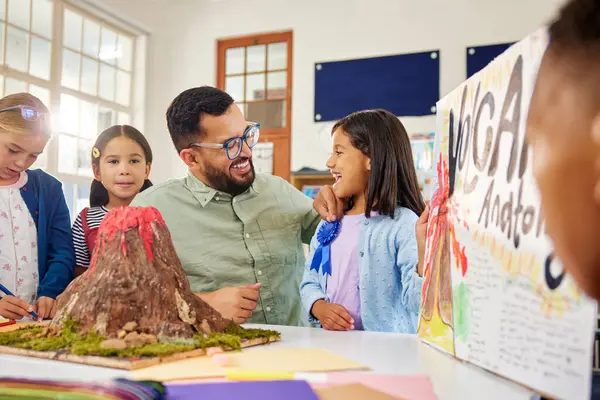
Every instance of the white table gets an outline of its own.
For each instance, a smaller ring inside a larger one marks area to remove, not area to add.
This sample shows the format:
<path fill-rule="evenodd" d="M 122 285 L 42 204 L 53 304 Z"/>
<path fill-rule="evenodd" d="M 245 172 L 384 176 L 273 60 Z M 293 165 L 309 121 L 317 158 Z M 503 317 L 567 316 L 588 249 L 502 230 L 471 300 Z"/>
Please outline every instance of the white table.
<path fill-rule="evenodd" d="M 533 394 L 519 386 L 473 366 L 458 361 L 420 342 L 415 336 L 385 333 L 365 332 L 329 332 L 321 329 L 277 326 L 246 325 L 250 327 L 262 327 L 279 330 L 282 334 L 281 342 L 270 344 L 270 348 L 282 347 L 305 348 L 317 347 L 325 349 L 363 364 L 371 368 L 374 373 L 424 374 L 429 376 L 439 399 L 487 399 L 530 399 Z M 126 371 L 24 357 L 3 355 L 0 359 L 0 377 L 43 378 L 88 381 L 96 381 L 119 377 L 129 377 Z"/>

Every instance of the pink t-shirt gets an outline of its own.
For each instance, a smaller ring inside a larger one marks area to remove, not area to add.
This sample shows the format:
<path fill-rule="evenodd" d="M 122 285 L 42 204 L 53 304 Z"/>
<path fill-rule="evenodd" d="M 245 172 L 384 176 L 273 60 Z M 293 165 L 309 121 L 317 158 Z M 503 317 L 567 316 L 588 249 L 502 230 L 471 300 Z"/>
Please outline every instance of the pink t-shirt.
<path fill-rule="evenodd" d="M 363 213 L 359 215 L 346 215 L 342 218 L 341 223 L 340 231 L 338 235 L 331 245 L 331 267 L 332 271 L 331 276 L 327 276 L 327 296 L 330 302 L 344 306 L 348 311 L 354 320 L 354 325 L 356 330 L 363 330 L 360 309 L 360 301 L 359 284 L 360 278 L 358 258 L 358 241 L 362 222 L 366 219 Z"/>

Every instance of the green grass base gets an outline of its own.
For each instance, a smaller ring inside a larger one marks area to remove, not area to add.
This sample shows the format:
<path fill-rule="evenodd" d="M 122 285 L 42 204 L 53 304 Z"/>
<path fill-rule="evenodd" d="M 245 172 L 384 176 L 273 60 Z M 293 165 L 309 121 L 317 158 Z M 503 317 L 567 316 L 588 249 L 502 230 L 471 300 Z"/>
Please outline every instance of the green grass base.
<path fill-rule="evenodd" d="M 242 341 L 257 339 L 275 340 L 280 337 L 280 333 L 272 330 L 254 329 L 245 329 L 233 323 L 228 326 L 224 333 L 215 333 L 205 336 L 197 333 L 191 340 L 163 339 L 158 343 L 132 347 L 120 350 L 114 349 L 104 349 L 99 346 L 106 338 L 93 331 L 84 334 L 78 333 L 77 322 L 67 318 L 63 323 L 63 328 L 60 334 L 54 337 L 26 338 L 21 337 L 26 333 L 39 334 L 44 330 L 42 326 L 34 326 L 26 327 L 13 331 L 0 333 L 0 346 L 6 346 L 37 351 L 51 351 L 66 350 L 75 355 L 88 355 L 125 358 L 132 358 L 166 356 L 197 349 L 205 349 L 211 347 L 222 347 L 235 350 L 240 350 Z"/>

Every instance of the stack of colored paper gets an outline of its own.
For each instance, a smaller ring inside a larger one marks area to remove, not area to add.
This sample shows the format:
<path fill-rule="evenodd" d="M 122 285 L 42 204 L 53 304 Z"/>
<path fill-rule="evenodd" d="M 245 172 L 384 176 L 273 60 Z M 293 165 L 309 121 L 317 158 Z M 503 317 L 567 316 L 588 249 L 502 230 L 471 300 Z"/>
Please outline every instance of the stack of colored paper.
<path fill-rule="evenodd" d="M 23 399 L 43 399 L 82 400 L 164 400 L 166 391 L 162 384 L 154 382 L 137 382 L 120 379 L 101 384 L 94 384 L 84 383 L 18 379 L 2 379 L 0 381 L 0 398 Z"/>

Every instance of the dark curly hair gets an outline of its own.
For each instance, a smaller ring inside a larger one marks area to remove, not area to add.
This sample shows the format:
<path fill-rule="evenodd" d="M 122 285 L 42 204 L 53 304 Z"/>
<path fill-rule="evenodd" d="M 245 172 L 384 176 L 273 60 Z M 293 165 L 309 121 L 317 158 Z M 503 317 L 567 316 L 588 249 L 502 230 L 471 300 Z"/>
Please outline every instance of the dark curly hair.
<path fill-rule="evenodd" d="M 558 66 L 563 77 L 583 89 L 581 93 L 586 97 L 584 103 L 594 107 L 600 103 L 600 0 L 571 0 L 561 9 L 558 15 L 549 27 L 550 42 L 544 58 L 552 60 L 553 70 Z"/>
<path fill-rule="evenodd" d="M 206 86 L 202 86 L 186 90 L 177 96 L 173 101 L 166 112 L 167 126 L 174 145 L 178 153 L 200 138 L 203 134 L 200 125 L 202 114 L 207 114 L 215 116 L 223 115 L 234 102 L 233 98 L 225 92 L 217 88 Z"/>
<path fill-rule="evenodd" d="M 561 52 L 582 52 L 591 57 L 598 59 L 600 58 L 600 0 L 571 0 L 561 9 L 559 14 L 550 26 L 549 30 L 550 36 L 550 46 L 554 51 Z"/>

